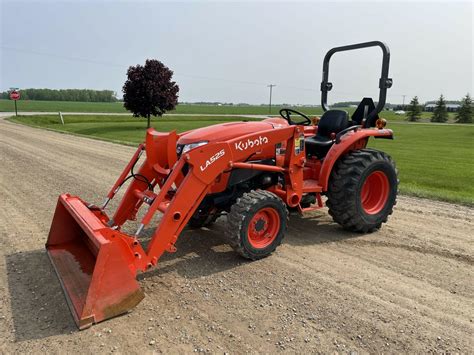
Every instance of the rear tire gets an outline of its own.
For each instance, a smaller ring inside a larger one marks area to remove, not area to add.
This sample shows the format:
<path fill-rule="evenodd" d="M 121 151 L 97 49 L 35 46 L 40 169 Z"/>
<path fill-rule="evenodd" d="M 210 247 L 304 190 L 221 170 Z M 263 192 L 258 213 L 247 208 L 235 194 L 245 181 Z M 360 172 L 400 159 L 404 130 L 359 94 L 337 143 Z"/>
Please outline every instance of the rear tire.
<path fill-rule="evenodd" d="M 263 258 L 271 254 L 281 243 L 287 229 L 288 219 L 288 211 L 286 206 L 280 198 L 274 194 L 270 192 L 262 190 L 255 190 L 243 194 L 231 208 L 227 216 L 228 220 L 226 234 L 229 243 L 237 253 L 248 259 L 255 260 Z"/>
<path fill-rule="evenodd" d="M 333 220 L 342 226 L 346 230 L 365 233 L 377 230 L 387 221 L 388 217 L 393 211 L 393 207 L 396 203 L 398 188 L 398 173 L 394 162 L 390 156 L 383 152 L 371 149 L 363 149 L 348 153 L 337 162 L 331 174 L 327 195 L 328 199 L 326 203 Z"/>

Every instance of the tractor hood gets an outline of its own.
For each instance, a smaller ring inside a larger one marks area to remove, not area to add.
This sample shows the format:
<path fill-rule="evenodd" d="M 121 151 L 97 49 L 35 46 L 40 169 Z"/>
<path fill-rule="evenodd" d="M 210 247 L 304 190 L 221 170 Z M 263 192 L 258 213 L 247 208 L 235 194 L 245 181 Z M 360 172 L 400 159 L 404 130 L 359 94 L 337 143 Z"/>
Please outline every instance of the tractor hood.
<path fill-rule="evenodd" d="M 178 145 L 182 145 L 206 141 L 210 142 L 223 141 L 256 132 L 272 129 L 276 126 L 275 122 L 262 121 L 256 122 L 231 122 L 214 125 L 193 130 L 183 134 L 178 141 Z"/>

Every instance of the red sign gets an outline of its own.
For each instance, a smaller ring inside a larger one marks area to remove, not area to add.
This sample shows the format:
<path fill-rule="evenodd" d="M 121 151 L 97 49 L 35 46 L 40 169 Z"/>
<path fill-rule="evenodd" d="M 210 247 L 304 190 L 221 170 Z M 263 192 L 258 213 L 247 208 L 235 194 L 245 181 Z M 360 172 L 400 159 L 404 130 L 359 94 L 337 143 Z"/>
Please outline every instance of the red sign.
<path fill-rule="evenodd" d="M 12 91 L 10 94 L 10 99 L 13 100 L 19 100 L 20 98 L 20 93 L 17 91 Z"/>

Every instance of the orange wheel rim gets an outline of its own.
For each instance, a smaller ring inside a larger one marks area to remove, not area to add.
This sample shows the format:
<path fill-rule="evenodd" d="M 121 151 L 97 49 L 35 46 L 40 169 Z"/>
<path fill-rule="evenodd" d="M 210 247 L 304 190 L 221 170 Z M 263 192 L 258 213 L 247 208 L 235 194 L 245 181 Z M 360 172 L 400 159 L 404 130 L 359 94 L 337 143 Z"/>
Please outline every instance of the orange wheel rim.
<path fill-rule="evenodd" d="M 388 178 L 384 172 L 380 171 L 374 171 L 367 177 L 362 187 L 360 196 L 361 200 L 362 207 L 367 214 L 376 214 L 380 212 L 384 208 L 389 196 L 390 186 Z"/>
<path fill-rule="evenodd" d="M 250 244 L 253 248 L 260 249 L 264 248 L 270 245 L 276 238 L 278 234 L 280 226 L 280 218 L 278 213 L 275 209 L 267 207 L 260 210 L 252 217 L 248 226 L 248 240 Z"/>

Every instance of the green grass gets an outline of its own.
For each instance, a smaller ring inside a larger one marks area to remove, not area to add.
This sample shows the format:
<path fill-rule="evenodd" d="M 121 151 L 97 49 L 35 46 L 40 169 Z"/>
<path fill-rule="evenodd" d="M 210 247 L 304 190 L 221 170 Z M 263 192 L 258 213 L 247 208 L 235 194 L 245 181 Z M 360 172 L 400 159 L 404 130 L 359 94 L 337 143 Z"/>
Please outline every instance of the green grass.
<path fill-rule="evenodd" d="M 111 103 L 78 102 L 56 101 L 43 101 L 19 100 L 17 103 L 19 112 L 78 112 L 101 113 L 127 113 L 121 102 Z M 235 105 L 229 106 L 184 104 L 179 104 L 175 110 L 169 113 L 190 114 L 255 114 L 264 115 L 268 114 L 268 106 L 253 105 L 247 106 L 237 106 Z M 10 100 L 0 100 L 0 112 L 14 112 L 14 102 Z M 319 114 L 323 111 L 318 107 L 301 107 L 296 109 L 309 114 Z M 277 115 L 280 108 L 278 105 L 272 108 L 272 113 Z"/>
<path fill-rule="evenodd" d="M 415 125 L 391 123 L 390 128 L 394 129 L 395 137 L 394 141 L 372 139 L 369 145 L 374 148 L 386 151 L 395 159 L 399 170 L 400 186 L 401 193 L 474 205 L 474 126 L 465 126 Z"/>
<path fill-rule="evenodd" d="M 461 203 L 474 206 L 474 156 L 473 152 L 474 144 L 474 126 L 462 125 L 416 125 L 397 122 L 390 122 L 388 128 L 395 130 L 395 140 L 379 140 L 371 139 L 369 146 L 386 151 L 396 160 L 399 171 L 401 193 Z M 101 139 L 129 143 L 140 143 L 144 137 L 146 122 L 129 116 L 73 116 L 65 115 L 65 126 L 60 124 L 57 116 L 22 116 L 11 119 L 12 121 L 34 126 L 76 134 L 90 136 Z M 183 131 L 227 121 L 240 121 L 242 117 L 229 117 L 207 116 L 198 117 L 184 116 L 177 117 L 170 116 L 152 122 L 156 129 L 162 131 L 176 130 Z"/>
<path fill-rule="evenodd" d="M 126 113 L 122 103 L 84 102 L 51 101 L 18 100 L 17 104 L 19 112 L 59 112 L 57 111 L 66 112 L 93 112 L 116 113 Z M 14 112 L 14 102 L 10 100 L 0 100 L 0 112 Z"/>

